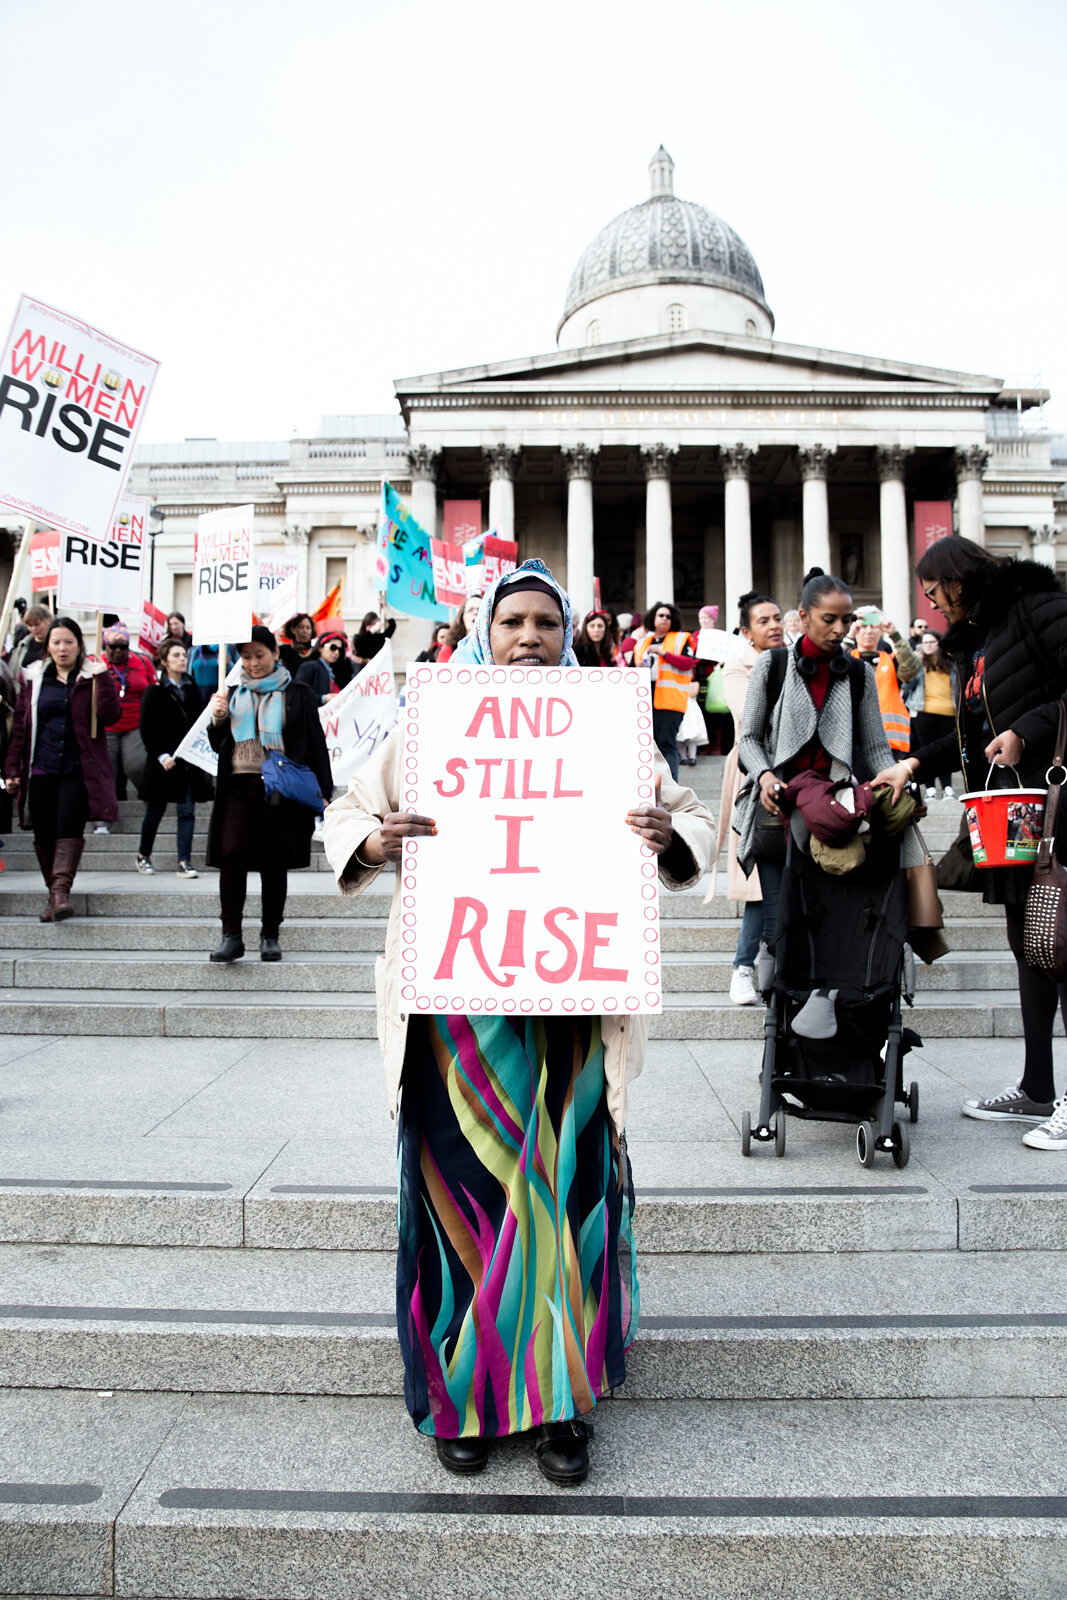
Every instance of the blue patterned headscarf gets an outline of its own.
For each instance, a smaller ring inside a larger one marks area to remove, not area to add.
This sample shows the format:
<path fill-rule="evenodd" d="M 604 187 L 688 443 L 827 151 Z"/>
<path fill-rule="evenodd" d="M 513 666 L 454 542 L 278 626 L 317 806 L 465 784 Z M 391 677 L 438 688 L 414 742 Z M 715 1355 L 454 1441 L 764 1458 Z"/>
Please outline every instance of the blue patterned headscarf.
<path fill-rule="evenodd" d="M 536 587 L 547 586 L 557 598 L 561 608 L 564 624 L 564 642 L 559 665 L 578 666 L 573 649 L 573 614 L 569 596 L 542 561 L 532 557 L 513 571 L 505 574 L 487 591 L 482 600 L 474 629 L 460 642 L 453 654 L 451 661 L 481 664 L 493 663 L 489 637 L 490 624 L 497 603 L 506 589 L 522 589 L 530 586 L 527 580 L 534 577 L 539 581 Z"/>

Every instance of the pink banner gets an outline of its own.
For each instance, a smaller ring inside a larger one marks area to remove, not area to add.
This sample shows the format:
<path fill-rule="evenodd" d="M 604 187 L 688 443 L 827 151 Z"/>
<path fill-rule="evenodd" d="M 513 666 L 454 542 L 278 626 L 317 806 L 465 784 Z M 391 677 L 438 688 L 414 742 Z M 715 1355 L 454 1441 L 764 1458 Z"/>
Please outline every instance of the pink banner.
<path fill-rule="evenodd" d="M 931 546 L 943 538 L 952 534 L 952 502 L 924 502 L 916 501 L 914 507 L 914 556 L 916 564 Z M 916 605 L 915 618 L 922 618 L 924 623 L 937 623 L 937 616 L 931 603 L 926 599 L 922 584 L 916 579 Z M 904 631 L 904 622 L 898 622 L 898 626 Z"/>
<path fill-rule="evenodd" d="M 144 602 L 139 640 L 140 648 L 152 656 L 165 636 L 168 616 L 151 602 Z"/>
<path fill-rule="evenodd" d="M 483 582 L 486 590 L 504 574 L 515 570 L 518 564 L 518 543 L 504 540 L 487 535 L 484 542 L 484 565 Z"/>
<path fill-rule="evenodd" d="M 481 533 L 482 508 L 480 500 L 446 500 L 443 505 L 443 543 L 453 545 L 459 545 Z"/>
<path fill-rule="evenodd" d="M 442 605 L 461 607 L 466 599 L 465 559 L 461 546 L 441 540 L 431 539 L 431 549 L 435 596 L 437 602 Z"/>
<path fill-rule="evenodd" d="M 32 536 L 29 555 L 32 588 L 33 594 L 57 589 L 59 580 L 60 552 L 61 536 L 57 530 L 40 530 Z"/>

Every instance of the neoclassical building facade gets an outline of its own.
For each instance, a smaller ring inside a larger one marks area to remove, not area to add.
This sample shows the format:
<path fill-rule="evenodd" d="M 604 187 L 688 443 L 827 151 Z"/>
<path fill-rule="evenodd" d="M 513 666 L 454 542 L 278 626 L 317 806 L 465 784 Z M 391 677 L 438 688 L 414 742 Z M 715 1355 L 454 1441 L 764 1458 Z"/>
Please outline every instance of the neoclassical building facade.
<path fill-rule="evenodd" d="M 814 563 L 843 574 L 861 601 L 877 601 L 902 627 L 913 613 L 913 508 L 916 501 L 950 502 L 957 530 L 999 552 L 1067 563 L 1067 501 L 1065 452 L 1031 423 L 1044 396 L 1033 390 L 1009 389 L 998 379 L 779 341 L 759 270 L 742 238 L 707 208 L 675 196 L 673 163 L 662 147 L 650 163 L 650 193 L 595 234 L 574 268 L 551 352 L 400 380 L 390 414 L 324 418 L 314 438 L 238 445 L 198 440 L 140 448 L 129 487 L 154 501 L 155 600 L 188 611 L 194 520 L 205 509 L 254 501 L 261 553 L 296 556 L 312 606 L 343 574 L 349 621 L 375 604 L 373 554 L 381 478 L 390 478 L 428 529 L 439 529 L 445 499 L 481 500 L 484 526 L 518 540 L 521 555 L 541 555 L 565 581 L 579 609 L 590 606 L 597 577 L 604 602 L 626 611 L 671 598 L 691 624 L 701 602 L 718 602 L 732 627 L 736 598 L 753 584 L 792 606 L 804 571 Z M 399 652 L 422 647 L 426 624 L 409 623 L 399 633 Z"/>

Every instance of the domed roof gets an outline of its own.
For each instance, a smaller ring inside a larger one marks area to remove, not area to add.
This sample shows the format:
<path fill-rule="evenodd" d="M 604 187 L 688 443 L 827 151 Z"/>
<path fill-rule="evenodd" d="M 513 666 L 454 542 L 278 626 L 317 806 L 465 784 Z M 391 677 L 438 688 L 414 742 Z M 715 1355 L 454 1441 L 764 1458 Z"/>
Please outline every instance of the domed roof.
<path fill-rule="evenodd" d="M 650 164 L 651 198 L 621 213 L 600 230 L 582 254 L 571 277 L 561 325 L 577 308 L 614 290 L 659 282 L 697 283 L 739 291 L 756 302 L 770 315 L 759 270 L 746 244 L 732 228 L 704 206 L 677 198 L 673 192 L 673 161 L 661 145 Z"/>

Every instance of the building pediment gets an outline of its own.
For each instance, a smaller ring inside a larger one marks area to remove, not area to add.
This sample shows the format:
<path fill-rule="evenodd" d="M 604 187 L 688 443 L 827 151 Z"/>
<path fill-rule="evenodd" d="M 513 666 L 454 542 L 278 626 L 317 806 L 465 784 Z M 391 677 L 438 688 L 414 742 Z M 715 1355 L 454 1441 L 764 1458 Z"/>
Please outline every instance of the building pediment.
<path fill-rule="evenodd" d="M 528 357 L 397 380 L 395 390 L 406 421 L 411 411 L 437 407 L 513 405 L 524 397 L 533 405 L 576 399 L 578 395 L 645 396 L 667 390 L 680 394 L 700 394 L 712 390 L 728 395 L 837 396 L 856 399 L 913 395 L 918 404 L 942 401 L 988 406 L 1002 393 L 1002 379 L 741 335 L 694 331 Z"/>

